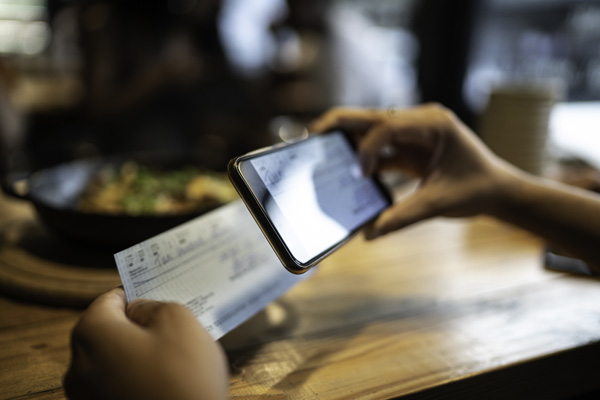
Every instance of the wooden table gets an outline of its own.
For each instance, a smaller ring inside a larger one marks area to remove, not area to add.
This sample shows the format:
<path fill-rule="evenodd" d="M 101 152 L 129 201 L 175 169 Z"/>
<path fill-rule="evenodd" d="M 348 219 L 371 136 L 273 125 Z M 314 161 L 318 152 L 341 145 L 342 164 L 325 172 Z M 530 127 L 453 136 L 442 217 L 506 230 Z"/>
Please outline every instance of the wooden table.
<path fill-rule="evenodd" d="M 470 220 L 433 220 L 369 243 L 357 238 L 322 263 L 315 274 L 221 340 L 231 361 L 230 395 L 235 399 L 381 399 L 395 397 L 434 399 L 504 399 L 508 398 L 561 399 L 600 388 L 600 286 L 598 280 L 560 274 L 542 269 L 541 241 L 525 232 L 483 217 Z M 82 310 L 44 305 L 14 299 L 3 293 L 0 297 L 0 399 L 63 399 L 61 380 L 69 361 L 69 333 Z M 16 221 L 33 221 L 35 217 L 27 205 L 1 199 L 0 229 L 3 236 Z M 5 240 L 0 251 L 13 251 L 14 244 Z"/>

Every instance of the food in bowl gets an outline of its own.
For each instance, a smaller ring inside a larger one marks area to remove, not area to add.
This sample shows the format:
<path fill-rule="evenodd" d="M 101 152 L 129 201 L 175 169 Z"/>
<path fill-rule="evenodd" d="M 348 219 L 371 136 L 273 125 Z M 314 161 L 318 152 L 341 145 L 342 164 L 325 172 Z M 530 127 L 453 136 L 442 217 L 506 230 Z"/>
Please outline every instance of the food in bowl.
<path fill-rule="evenodd" d="M 216 207 L 237 198 L 236 192 L 225 174 L 207 170 L 195 166 L 191 166 L 175 169 L 161 169 L 145 166 L 129 160 L 119 167 L 111 167 L 100 170 L 90 181 L 81 193 L 79 200 L 79 209 L 85 212 L 107 214 L 152 215 L 191 213 Z"/>

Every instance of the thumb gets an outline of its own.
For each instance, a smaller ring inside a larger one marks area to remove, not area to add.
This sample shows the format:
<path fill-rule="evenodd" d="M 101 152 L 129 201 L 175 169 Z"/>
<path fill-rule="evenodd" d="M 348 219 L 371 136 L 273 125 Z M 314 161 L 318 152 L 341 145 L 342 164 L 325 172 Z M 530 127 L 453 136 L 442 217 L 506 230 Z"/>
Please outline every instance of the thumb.
<path fill-rule="evenodd" d="M 371 240 L 421 221 L 440 215 L 438 206 L 432 190 L 425 185 L 408 197 L 396 203 L 384 211 L 380 215 L 373 223 L 369 225 L 365 231 L 365 239 Z"/>
<path fill-rule="evenodd" d="M 130 302 L 127 306 L 126 312 L 130 320 L 144 327 L 148 327 L 154 324 L 159 317 L 160 311 L 167 303 L 149 299 L 138 298 Z"/>
<path fill-rule="evenodd" d="M 132 321 L 145 328 L 159 332 L 163 334 L 177 336 L 179 333 L 190 329 L 202 331 L 200 323 L 191 311 L 183 305 L 173 302 L 165 302 L 146 299 L 137 299 L 128 304 L 127 310 L 127 315 Z"/>

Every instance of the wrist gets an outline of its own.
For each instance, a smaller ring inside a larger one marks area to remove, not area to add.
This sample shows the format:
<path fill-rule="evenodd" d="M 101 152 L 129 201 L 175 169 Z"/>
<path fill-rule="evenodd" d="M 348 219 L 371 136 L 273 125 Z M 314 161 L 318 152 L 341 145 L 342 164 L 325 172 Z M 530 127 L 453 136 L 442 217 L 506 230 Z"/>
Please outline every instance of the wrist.
<path fill-rule="evenodd" d="M 535 182 L 538 178 L 523 171 L 501 160 L 501 164 L 496 169 L 493 180 L 494 193 L 493 197 L 494 199 L 493 204 L 488 214 L 491 216 L 507 222 L 514 222 L 515 216 L 526 206 L 527 200 L 527 194 L 532 186 L 535 186 Z"/>

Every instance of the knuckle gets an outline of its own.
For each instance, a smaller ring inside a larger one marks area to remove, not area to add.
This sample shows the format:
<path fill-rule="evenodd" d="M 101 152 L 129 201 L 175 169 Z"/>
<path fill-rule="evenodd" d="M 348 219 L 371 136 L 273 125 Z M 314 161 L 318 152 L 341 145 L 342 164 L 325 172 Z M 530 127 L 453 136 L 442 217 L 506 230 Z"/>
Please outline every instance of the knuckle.
<path fill-rule="evenodd" d="M 448 109 L 442 104 L 438 102 L 428 102 L 424 104 L 424 107 L 432 110 L 441 111 L 439 112 L 444 111 Z"/>
<path fill-rule="evenodd" d="M 346 109 L 342 107 L 333 107 L 328 114 L 329 119 L 331 123 L 336 124 L 341 122 L 344 117 L 347 113 L 347 109 Z"/>
<path fill-rule="evenodd" d="M 443 125 L 451 125 L 457 122 L 457 117 L 455 113 L 450 109 L 439 103 L 434 102 L 424 104 L 425 109 L 437 114 L 439 118 L 439 122 Z"/>
<path fill-rule="evenodd" d="M 453 113 L 449 108 L 438 102 L 430 102 L 425 104 L 425 107 L 433 111 L 438 112 L 444 114 L 453 115 Z"/>

